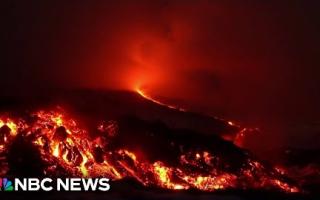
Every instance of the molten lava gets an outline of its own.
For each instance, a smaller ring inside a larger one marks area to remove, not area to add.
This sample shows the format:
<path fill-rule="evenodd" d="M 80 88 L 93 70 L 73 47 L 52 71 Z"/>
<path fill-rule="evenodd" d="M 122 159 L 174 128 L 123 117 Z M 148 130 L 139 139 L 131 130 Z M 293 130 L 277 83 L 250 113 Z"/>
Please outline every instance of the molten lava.
<path fill-rule="evenodd" d="M 0 172 L 0 176 L 6 176 L 11 171 L 7 162 L 7 157 L 10 147 L 18 137 L 22 138 L 34 146 L 40 153 L 41 159 L 45 164 L 43 170 L 42 175 L 58 176 L 91 177 L 107 177 L 113 180 L 118 180 L 130 177 L 141 183 L 142 185 L 150 187 L 156 187 L 173 190 L 180 190 L 197 189 L 203 191 L 212 191 L 230 189 L 274 189 L 286 192 L 300 192 L 299 188 L 285 179 L 277 170 L 268 168 L 258 161 L 248 156 L 239 169 L 234 170 L 230 170 L 228 164 L 225 163 L 223 158 L 208 151 L 182 151 L 177 158 L 177 165 L 171 165 L 165 160 L 161 160 L 151 161 L 144 157 L 143 152 L 138 154 L 136 152 L 130 151 L 124 146 L 121 148 L 112 148 L 112 143 L 119 133 L 118 130 L 118 125 L 116 121 L 107 121 L 97 124 L 96 130 L 99 134 L 95 138 L 86 130 L 81 128 L 76 121 L 68 117 L 63 111 L 39 111 L 33 113 L 26 117 L 12 119 L 3 117 L 0 118 L 0 165 L 2 169 Z"/>
<path fill-rule="evenodd" d="M 139 88 L 138 89 L 137 87 L 136 92 L 139 94 L 146 99 L 147 99 L 157 104 L 167 107 L 171 109 L 173 109 L 185 112 L 186 110 L 186 109 L 171 105 L 163 103 L 157 100 L 146 94 Z"/>
<path fill-rule="evenodd" d="M 230 141 L 231 141 L 236 145 L 240 147 L 243 147 L 244 141 L 246 136 L 250 134 L 259 132 L 258 128 L 242 128 L 234 122 L 225 120 L 214 116 L 213 118 L 216 120 L 222 121 L 231 126 L 239 128 L 240 130 L 234 137 L 230 137 L 230 135 L 222 135 L 223 139 Z M 136 92 L 144 98 L 152 102 L 162 106 L 166 107 L 170 109 L 177 110 L 183 112 L 187 112 L 187 109 L 182 108 L 177 106 L 167 104 L 155 99 L 148 95 L 141 89 L 138 87 L 137 89 L 136 87 Z"/>

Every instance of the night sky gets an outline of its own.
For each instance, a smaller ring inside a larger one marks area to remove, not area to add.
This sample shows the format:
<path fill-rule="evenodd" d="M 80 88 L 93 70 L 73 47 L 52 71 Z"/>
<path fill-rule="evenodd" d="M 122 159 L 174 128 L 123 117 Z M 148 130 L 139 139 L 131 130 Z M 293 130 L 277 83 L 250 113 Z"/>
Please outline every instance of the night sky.
<path fill-rule="evenodd" d="M 0 81 L 2 95 L 10 95 L 31 93 L 50 88 L 85 88 L 120 89 L 134 90 L 138 87 L 142 88 L 150 94 L 172 100 L 192 110 L 206 113 L 233 120 L 245 126 L 260 127 L 262 133 L 251 138 L 250 145 L 254 148 L 258 146 L 266 147 L 291 145 L 299 147 L 318 147 L 320 143 L 320 57 L 319 52 L 320 38 L 320 7 L 318 1 L 227 1 L 170 1 L 33 1 L 5 0 L 2 3 L 1 44 L 2 50 Z"/>

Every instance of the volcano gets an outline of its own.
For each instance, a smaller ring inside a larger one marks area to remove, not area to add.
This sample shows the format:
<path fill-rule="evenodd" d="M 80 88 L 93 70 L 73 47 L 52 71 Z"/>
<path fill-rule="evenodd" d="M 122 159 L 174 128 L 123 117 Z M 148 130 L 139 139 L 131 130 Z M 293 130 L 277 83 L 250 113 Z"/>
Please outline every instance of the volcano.
<path fill-rule="evenodd" d="M 292 179 L 283 172 L 267 163 L 260 160 L 247 150 L 237 146 L 237 138 L 253 130 L 235 125 L 231 122 L 197 113 L 187 111 L 153 101 L 135 92 L 121 91 L 78 90 L 78 91 L 57 91 L 44 92 L 29 96 L 19 97 L 6 97 L 1 100 L 0 135 L 0 143 L 1 177 L 106 177 L 111 179 L 115 185 L 135 185 L 145 189 L 172 191 L 192 191 L 208 193 L 223 191 L 255 191 L 278 192 L 282 194 L 300 194 L 305 192 L 297 180 Z"/>

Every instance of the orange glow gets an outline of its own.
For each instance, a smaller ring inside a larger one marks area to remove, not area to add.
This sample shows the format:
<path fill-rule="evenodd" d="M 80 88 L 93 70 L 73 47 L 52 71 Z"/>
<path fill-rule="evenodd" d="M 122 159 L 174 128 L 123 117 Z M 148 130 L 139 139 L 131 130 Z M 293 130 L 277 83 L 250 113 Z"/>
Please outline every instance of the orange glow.
<path fill-rule="evenodd" d="M 188 185 L 184 185 L 173 183 L 171 180 L 172 173 L 172 169 L 169 168 L 165 166 L 162 162 L 158 161 L 153 164 L 154 169 L 154 173 L 155 173 L 160 184 L 162 186 L 169 189 L 175 189 L 179 190 L 184 189 L 188 189 L 189 187 Z"/>
<path fill-rule="evenodd" d="M 53 154 L 55 157 L 59 157 L 60 152 L 59 151 L 59 144 L 58 143 L 54 145 L 53 150 Z M 41 143 L 38 144 L 41 145 Z"/>
<path fill-rule="evenodd" d="M 204 191 L 212 191 L 239 188 L 275 188 L 285 192 L 300 192 L 299 188 L 286 182 L 277 176 L 277 169 L 269 171 L 258 161 L 253 159 L 249 159 L 242 166 L 238 173 L 234 173 L 217 166 L 223 165 L 220 160 L 219 156 L 213 154 L 208 151 L 191 151 L 182 152 L 177 159 L 177 166 L 171 166 L 164 160 L 149 161 L 144 158 L 142 154 L 138 154 L 125 148 L 110 150 L 104 150 L 100 145 L 99 140 L 91 140 L 87 131 L 80 128 L 74 120 L 69 118 L 62 111 L 40 111 L 32 114 L 34 121 L 30 124 L 25 122 L 15 123 L 15 120 L 0 120 L 0 129 L 6 124 L 10 129 L 10 136 L 6 135 L 0 135 L 5 138 L 0 138 L 0 153 L 2 153 L 10 144 L 19 131 L 28 132 L 28 138 L 38 149 L 41 155 L 41 159 L 50 163 L 54 163 L 53 168 L 49 166 L 43 170 L 47 174 L 53 173 L 52 170 L 58 166 L 68 172 L 70 176 L 81 177 L 107 177 L 113 180 L 118 180 L 127 177 L 132 177 L 145 186 L 154 186 L 167 189 L 176 190 L 186 190 L 192 188 Z M 115 121 L 111 121 L 103 124 L 98 124 L 96 128 L 105 132 L 105 128 L 111 131 L 113 136 L 117 135 L 117 126 Z M 103 152 L 102 162 L 97 162 L 93 149 L 100 148 Z M 139 94 L 144 95 L 145 94 L 139 90 Z M 108 142 L 112 142 L 111 138 Z"/>
<path fill-rule="evenodd" d="M 237 136 L 233 137 L 229 135 L 222 135 L 222 138 L 226 140 L 231 141 L 236 145 L 240 147 L 244 147 L 245 136 L 249 133 L 253 133 L 258 131 L 258 129 L 256 128 L 243 128 L 235 135 Z M 164 103 L 160 101 L 153 98 L 147 94 L 141 89 L 138 86 L 135 90 L 139 95 L 148 100 L 159 105 L 164 106 L 168 108 L 184 112 L 188 112 L 187 111 L 186 109 Z M 239 125 L 231 121 L 228 121 L 224 119 L 216 117 L 212 117 L 217 120 L 223 121 L 229 125 L 234 127 L 241 128 Z"/>
<path fill-rule="evenodd" d="M 13 137 L 14 136 L 17 134 L 17 126 L 15 122 L 14 123 L 11 119 L 1 120 L 0 118 L 0 127 L 4 126 L 5 125 L 10 128 L 10 133 Z"/>
<path fill-rule="evenodd" d="M 180 108 L 176 106 L 171 105 L 163 103 L 153 98 L 146 94 L 139 88 L 138 89 L 137 87 L 136 92 L 139 94 L 146 99 L 147 99 L 155 103 L 169 108 L 172 109 L 181 111 L 186 112 L 186 110 L 182 108 Z"/>

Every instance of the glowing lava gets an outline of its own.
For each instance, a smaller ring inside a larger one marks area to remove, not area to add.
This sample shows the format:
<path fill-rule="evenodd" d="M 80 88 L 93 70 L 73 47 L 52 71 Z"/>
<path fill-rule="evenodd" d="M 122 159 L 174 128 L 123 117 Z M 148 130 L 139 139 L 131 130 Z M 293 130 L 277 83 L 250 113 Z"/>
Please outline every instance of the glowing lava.
<path fill-rule="evenodd" d="M 213 119 L 221 121 L 231 126 L 239 128 L 240 130 L 236 135 L 232 137 L 229 135 L 222 135 L 223 139 L 233 142 L 236 145 L 240 147 L 244 147 L 244 142 L 245 138 L 247 135 L 248 134 L 259 132 L 258 129 L 259 128 L 242 128 L 237 124 L 231 121 L 228 121 L 224 119 L 213 116 L 211 116 Z M 148 95 L 141 89 L 138 86 L 135 90 L 139 95 L 148 100 L 159 105 L 172 109 L 184 112 L 187 112 L 187 110 L 183 108 L 181 108 L 177 106 L 167 104 L 155 99 Z"/>
<path fill-rule="evenodd" d="M 147 99 L 157 104 L 167 107 L 171 109 L 178 110 L 184 112 L 186 112 L 186 109 L 185 109 L 175 106 L 163 103 L 153 98 L 145 93 L 139 88 L 138 89 L 137 87 L 136 92 L 139 94 L 146 99 Z"/>
<path fill-rule="evenodd" d="M 152 161 L 144 158 L 143 153 L 138 155 L 134 152 L 129 150 L 124 146 L 116 149 L 110 148 L 114 138 L 119 135 L 117 121 L 109 121 L 98 124 L 96 130 L 101 132 L 97 138 L 91 138 L 90 134 L 85 130 L 79 127 L 75 120 L 67 117 L 61 112 L 55 111 L 40 111 L 32 114 L 25 119 L 6 119 L 0 117 L 0 149 L 1 167 L 0 176 L 6 176 L 9 170 L 6 158 L 8 151 L 8 147 L 13 143 L 18 135 L 38 149 L 40 153 L 41 159 L 45 164 L 43 170 L 43 174 L 51 176 L 61 176 L 62 174 L 75 177 L 107 177 L 113 180 L 119 180 L 128 177 L 132 178 L 146 186 L 156 187 L 173 190 L 186 190 L 191 188 L 203 191 L 212 191 L 230 189 L 274 189 L 286 192 L 299 192 L 300 190 L 297 186 L 285 181 L 281 174 L 274 169 L 268 169 L 263 164 L 258 161 L 248 157 L 245 162 L 239 165 L 241 167 L 235 171 L 228 169 L 230 165 L 223 162 L 224 158 L 207 151 L 195 151 L 189 150 L 181 151 L 177 159 L 177 165 L 169 165 L 166 160 L 160 160 Z"/>

